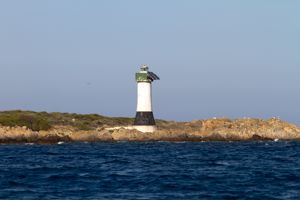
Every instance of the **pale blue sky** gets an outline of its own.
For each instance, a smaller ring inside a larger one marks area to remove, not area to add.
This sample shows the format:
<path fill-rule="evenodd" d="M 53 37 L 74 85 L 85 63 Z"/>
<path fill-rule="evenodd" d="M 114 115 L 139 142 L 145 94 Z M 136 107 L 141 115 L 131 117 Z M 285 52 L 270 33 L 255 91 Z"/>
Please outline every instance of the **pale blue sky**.
<path fill-rule="evenodd" d="M 249 1 L 235 0 L 125 0 L 0 0 L 0 110 L 21 109 L 25 110 L 94 113 L 111 116 L 134 116 L 136 107 L 136 84 L 134 80 L 134 74 L 141 64 L 147 63 L 151 70 L 161 76 L 161 81 L 154 82 L 154 110 L 156 118 L 179 120 L 187 120 L 226 116 L 231 118 L 244 117 L 268 118 L 278 116 L 285 120 L 300 124 L 300 96 L 299 92 L 300 82 L 300 0 L 253 0 Z"/>

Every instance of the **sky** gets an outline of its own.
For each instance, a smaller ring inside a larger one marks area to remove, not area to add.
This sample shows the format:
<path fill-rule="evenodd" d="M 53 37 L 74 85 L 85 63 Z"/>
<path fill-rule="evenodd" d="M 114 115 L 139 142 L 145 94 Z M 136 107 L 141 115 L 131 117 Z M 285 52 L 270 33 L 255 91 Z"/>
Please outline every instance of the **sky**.
<path fill-rule="evenodd" d="M 153 109 L 156 118 L 180 121 L 221 117 L 237 118 L 244 117 L 264 118 L 279 117 L 284 120 L 300 124 L 300 89 L 300 0 L 253 0 L 249 1 L 233 0 L 103 0 L 0 0 L 0 110 L 14 110 L 18 109 L 38 111 L 82 113 L 95 113 L 108 116 L 117 116 L 134 117 L 136 108 L 136 89 L 135 74 L 142 64 L 147 64 L 151 70 L 160 76 L 161 80 L 153 83 Z"/>

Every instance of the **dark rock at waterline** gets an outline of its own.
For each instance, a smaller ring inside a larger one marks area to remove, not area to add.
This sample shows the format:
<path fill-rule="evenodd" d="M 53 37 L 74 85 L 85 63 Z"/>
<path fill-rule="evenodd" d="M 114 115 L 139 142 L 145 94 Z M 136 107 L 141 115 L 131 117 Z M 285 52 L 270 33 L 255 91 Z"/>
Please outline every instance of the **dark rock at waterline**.
<path fill-rule="evenodd" d="M 251 139 L 251 140 L 256 141 L 268 141 L 273 140 L 273 139 L 265 137 L 263 137 L 259 135 L 256 134 L 252 136 Z"/>

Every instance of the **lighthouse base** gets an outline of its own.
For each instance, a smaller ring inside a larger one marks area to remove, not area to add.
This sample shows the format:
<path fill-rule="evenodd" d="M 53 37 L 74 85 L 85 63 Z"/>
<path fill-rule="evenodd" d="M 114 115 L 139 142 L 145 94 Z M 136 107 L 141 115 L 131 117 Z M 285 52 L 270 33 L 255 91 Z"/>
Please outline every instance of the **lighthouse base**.
<path fill-rule="evenodd" d="M 146 133 L 151 133 L 156 131 L 157 129 L 157 127 L 155 126 L 151 126 L 147 125 L 149 126 L 133 126 L 133 128 L 141 132 Z"/>

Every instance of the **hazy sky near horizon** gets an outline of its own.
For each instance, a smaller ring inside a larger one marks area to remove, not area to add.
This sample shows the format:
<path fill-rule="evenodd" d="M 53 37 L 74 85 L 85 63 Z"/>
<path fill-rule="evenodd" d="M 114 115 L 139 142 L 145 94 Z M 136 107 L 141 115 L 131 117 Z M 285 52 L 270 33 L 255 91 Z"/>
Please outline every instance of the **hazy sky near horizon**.
<path fill-rule="evenodd" d="M 300 0 L 253 0 L 249 1 L 231 0 L 162 0 L 91 0 L 87 1 L 71 0 L 1 0 L 0 7 L 0 110 L 21 109 L 25 110 L 94 113 L 111 116 L 134 116 L 136 107 L 136 86 L 134 74 L 142 63 L 148 64 L 151 70 L 162 78 L 153 84 L 154 110 L 156 118 L 179 120 L 187 120 L 226 116 L 231 118 L 246 117 L 268 118 L 278 116 L 285 120 L 300 124 L 300 77 Z"/>

